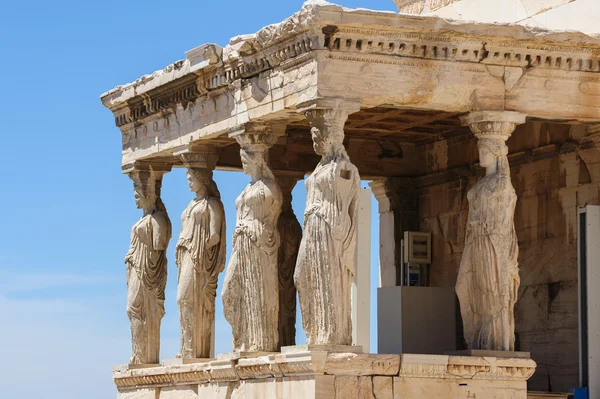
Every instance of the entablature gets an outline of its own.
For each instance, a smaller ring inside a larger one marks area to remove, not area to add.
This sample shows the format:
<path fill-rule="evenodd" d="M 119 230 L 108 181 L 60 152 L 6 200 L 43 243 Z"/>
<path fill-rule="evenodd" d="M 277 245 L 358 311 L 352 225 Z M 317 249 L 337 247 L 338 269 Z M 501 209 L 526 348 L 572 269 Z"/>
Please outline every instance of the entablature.
<path fill-rule="evenodd" d="M 264 28 L 255 34 L 235 37 L 225 48 L 208 43 L 186 53 L 187 58 L 127 85 L 120 86 L 102 95 L 102 103 L 112 111 L 123 138 L 123 165 L 141 159 L 170 157 L 177 147 L 198 141 L 227 140 L 227 131 L 244 123 L 255 121 L 295 125 L 304 118 L 295 111 L 299 104 L 319 98 L 351 98 L 358 101 L 363 109 L 382 109 L 421 112 L 431 112 L 432 121 L 477 110 L 507 110 L 525 113 L 530 117 L 565 122 L 600 122 L 600 39 L 577 32 L 556 32 L 514 25 L 449 21 L 436 17 L 409 16 L 395 13 L 348 9 L 322 1 L 307 2 L 300 11 L 284 21 Z M 399 129 L 381 123 L 376 114 L 370 123 L 352 124 L 352 116 L 348 123 L 356 136 L 365 133 L 365 139 L 393 140 L 415 144 L 436 139 L 416 131 L 427 123 L 411 125 L 410 119 Z M 445 130 L 438 137 L 452 133 Z"/>

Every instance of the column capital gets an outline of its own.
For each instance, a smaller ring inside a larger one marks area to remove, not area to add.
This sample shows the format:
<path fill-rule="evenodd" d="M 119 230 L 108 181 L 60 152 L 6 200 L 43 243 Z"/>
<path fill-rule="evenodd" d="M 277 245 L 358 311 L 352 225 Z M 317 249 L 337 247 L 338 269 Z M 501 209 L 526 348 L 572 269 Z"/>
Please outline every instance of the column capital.
<path fill-rule="evenodd" d="M 181 158 L 184 167 L 189 168 L 194 168 L 214 170 L 218 161 L 219 157 L 216 145 L 200 143 L 202 144 L 188 144 L 173 151 L 173 155 L 178 156 Z"/>
<path fill-rule="evenodd" d="M 327 97 L 323 98 L 318 98 L 297 104 L 296 108 L 297 112 L 306 114 L 307 111 L 315 110 L 317 109 L 333 111 L 343 111 L 348 115 L 360 110 L 360 106 L 361 104 L 360 99 L 352 99 L 336 97 Z"/>
<path fill-rule="evenodd" d="M 279 123 L 257 122 L 250 122 L 240 125 L 228 131 L 228 136 L 235 139 L 241 147 L 245 149 L 265 152 L 275 144 L 279 138 L 285 135 L 285 125 Z"/>
<path fill-rule="evenodd" d="M 172 167 L 170 163 L 163 162 L 147 161 L 134 161 L 134 162 L 122 165 L 122 173 L 130 175 L 137 172 L 150 172 L 158 176 L 162 176 L 162 175 L 171 171 Z"/>
<path fill-rule="evenodd" d="M 506 140 L 511 136 L 517 125 L 522 124 L 526 122 L 526 114 L 512 111 L 476 111 L 460 117 L 461 122 L 463 126 L 468 126 L 478 139 L 486 138 Z"/>

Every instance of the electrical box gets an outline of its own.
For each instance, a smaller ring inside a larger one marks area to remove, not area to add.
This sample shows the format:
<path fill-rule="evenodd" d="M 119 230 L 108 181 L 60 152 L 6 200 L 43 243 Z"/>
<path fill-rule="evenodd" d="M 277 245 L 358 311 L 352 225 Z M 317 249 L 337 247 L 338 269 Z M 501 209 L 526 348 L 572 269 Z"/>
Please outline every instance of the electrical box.
<path fill-rule="evenodd" d="M 421 232 L 412 232 L 406 231 L 404 234 L 404 263 L 409 264 L 431 264 L 431 233 Z"/>

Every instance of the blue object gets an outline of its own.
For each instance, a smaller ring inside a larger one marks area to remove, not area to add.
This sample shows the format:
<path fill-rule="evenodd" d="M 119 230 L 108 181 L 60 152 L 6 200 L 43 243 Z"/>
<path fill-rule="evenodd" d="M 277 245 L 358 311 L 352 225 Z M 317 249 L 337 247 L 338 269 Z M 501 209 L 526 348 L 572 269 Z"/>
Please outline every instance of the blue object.
<path fill-rule="evenodd" d="M 574 393 L 574 399 L 589 399 L 589 397 L 588 388 L 573 388 L 568 391 Z"/>

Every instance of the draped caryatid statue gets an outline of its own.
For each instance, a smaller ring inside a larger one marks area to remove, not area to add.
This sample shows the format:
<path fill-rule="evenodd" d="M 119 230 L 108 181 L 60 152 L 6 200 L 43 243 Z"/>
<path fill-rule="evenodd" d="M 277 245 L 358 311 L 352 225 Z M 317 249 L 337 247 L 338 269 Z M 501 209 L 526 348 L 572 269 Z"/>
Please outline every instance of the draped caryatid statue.
<path fill-rule="evenodd" d="M 306 179 L 307 199 L 304 220 L 304 230 L 295 271 L 294 280 L 298 291 L 303 324 L 308 344 L 319 345 L 352 345 L 351 288 L 354 280 L 356 233 L 360 178 L 357 168 L 351 163 L 343 144 L 344 134 L 343 127 L 348 115 L 348 111 L 336 109 L 312 109 L 305 113 L 312 126 L 311 132 L 314 150 L 321 158 L 313 173 Z"/>
<path fill-rule="evenodd" d="M 163 172 L 155 171 L 150 167 L 145 170 L 134 170 L 128 174 L 134 182 L 134 194 L 137 207 L 143 210 L 143 217 L 132 227 L 130 247 L 125 259 L 128 292 L 127 301 L 127 313 L 131 322 L 132 342 L 132 356 L 130 360 L 130 364 L 158 364 L 160 348 L 160 328 L 161 320 L 164 315 L 165 288 L 167 280 L 167 262 L 166 251 L 171 235 L 171 224 L 164 205 L 160 197 L 160 192 Z"/>
<path fill-rule="evenodd" d="M 296 298 L 297 292 L 294 283 L 294 274 L 298 252 L 302 236 L 302 228 L 296 217 L 292 208 L 292 191 L 299 179 L 304 177 L 297 174 L 280 172 L 277 176 L 277 182 L 282 192 L 283 200 L 282 209 L 278 222 L 278 228 L 281 243 L 278 253 L 279 289 L 279 346 L 291 346 L 295 345 L 296 326 Z"/>
<path fill-rule="evenodd" d="M 236 225 L 233 235 L 232 253 L 227 270 L 222 294 L 224 315 L 226 319 L 232 327 L 234 351 L 247 352 L 273 352 L 278 350 L 278 313 L 279 309 L 278 268 L 278 252 L 280 241 L 277 223 L 282 203 L 282 195 L 273 173 L 267 164 L 267 150 L 274 142 L 274 135 L 269 133 L 269 129 L 263 126 L 248 126 L 246 132 L 234 135 L 241 147 L 240 153 L 244 172 L 251 177 L 251 181 L 236 200 L 237 216 Z"/>
<path fill-rule="evenodd" d="M 225 217 L 219 191 L 212 177 L 216 157 L 201 153 L 189 153 L 181 155 L 188 169 L 186 174 L 190 190 L 196 194 L 182 214 L 182 228 L 176 248 L 176 263 L 178 267 L 178 286 L 177 301 L 180 313 L 181 331 L 181 350 L 177 357 L 187 359 L 212 358 L 212 348 L 215 313 L 215 300 L 219 275 L 225 268 Z M 214 158 L 213 162 L 206 158 Z"/>
<path fill-rule="evenodd" d="M 476 112 L 462 118 L 463 123 L 469 125 L 478 139 L 479 160 L 481 166 L 485 168 L 485 176 L 468 191 L 469 212 L 464 249 L 456 286 L 456 292 L 459 298 L 464 328 L 464 335 L 469 349 L 495 350 L 510 351 L 514 350 L 515 338 L 514 307 L 517 300 L 520 281 L 518 265 L 518 244 L 514 224 L 514 215 L 517 197 L 511 182 L 510 169 L 507 156 L 508 148 L 505 143 L 518 123 L 525 123 L 525 116 L 514 112 Z"/>

